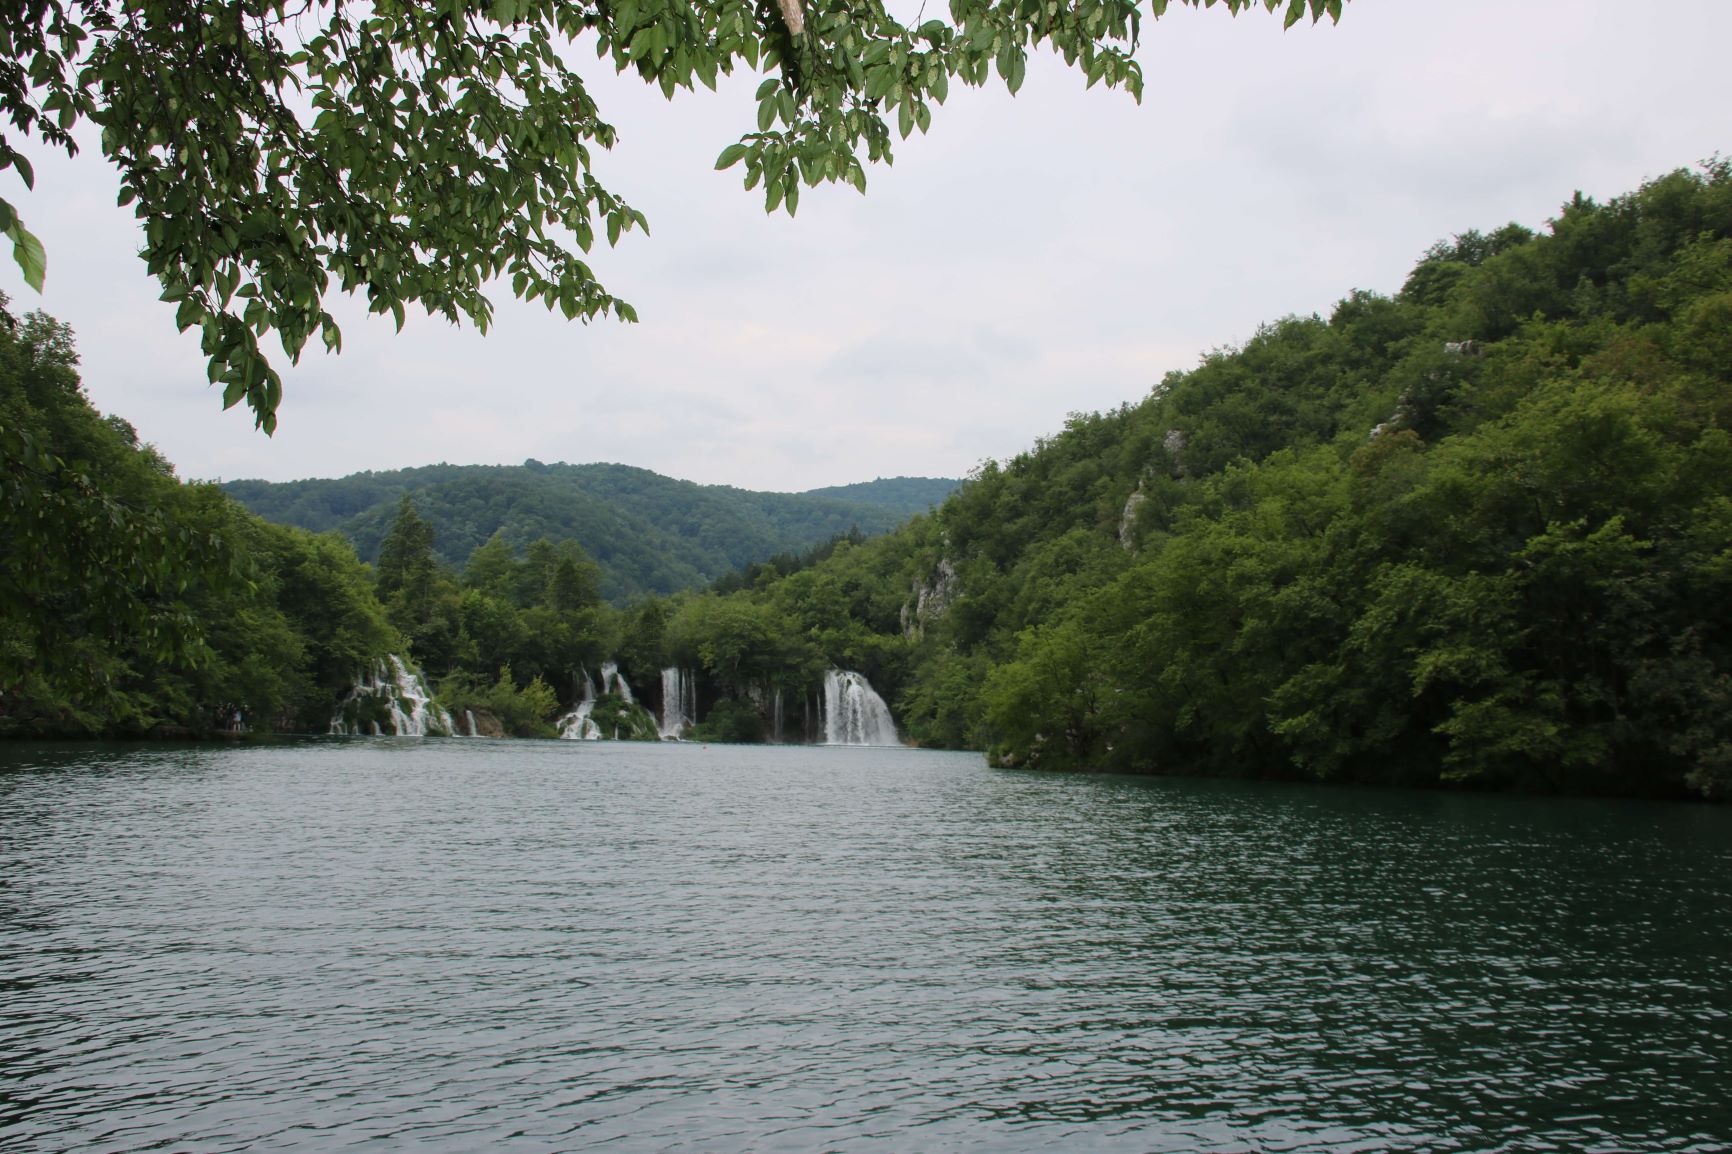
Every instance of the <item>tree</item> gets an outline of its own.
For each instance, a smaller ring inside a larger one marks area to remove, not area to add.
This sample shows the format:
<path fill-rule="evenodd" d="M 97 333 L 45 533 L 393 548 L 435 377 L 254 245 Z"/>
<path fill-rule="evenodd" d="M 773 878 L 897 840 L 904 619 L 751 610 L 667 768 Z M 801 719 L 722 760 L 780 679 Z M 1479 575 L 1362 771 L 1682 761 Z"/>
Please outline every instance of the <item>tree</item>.
<path fill-rule="evenodd" d="M 405 494 L 400 500 L 397 515 L 381 546 L 377 570 L 377 592 L 382 601 L 401 594 L 412 603 L 424 600 L 429 594 L 436 567 L 433 551 L 434 531 L 431 525 L 419 515 L 411 495 Z"/>
<path fill-rule="evenodd" d="M 80 387 L 71 332 L 39 312 L 15 321 L 0 298 L 0 735 L 189 733 L 229 727 L 239 712 L 250 728 L 324 728 L 334 696 L 361 669 L 401 646 L 352 547 L 334 535 L 317 536 L 254 518 L 213 485 L 181 483 L 157 451 L 139 443 L 130 425 L 94 411 Z"/>
<path fill-rule="evenodd" d="M 502 532 L 496 530 L 484 543 L 473 550 L 463 568 L 463 583 L 470 588 L 479 590 L 491 597 L 509 598 L 517 562 L 514 551 L 504 539 Z"/>
<path fill-rule="evenodd" d="M 1013 94 L 1022 83 L 1030 50 L 1049 46 L 1089 78 L 1140 96 L 1143 76 L 1135 57 L 1143 12 L 1135 0 L 1089 0 L 1052 6 L 1009 0 L 951 0 L 949 17 L 907 27 L 872 0 L 777 0 L 776 6 L 737 0 L 441 0 L 25 0 L 0 7 L 0 110 L 19 135 L 75 154 L 75 129 L 89 120 L 144 231 L 142 255 L 183 331 L 196 328 L 226 408 L 244 399 L 267 434 L 274 430 L 282 383 L 260 343 L 273 330 L 292 362 L 315 335 L 334 352 L 342 337 L 324 302 L 330 292 L 363 293 L 373 313 L 391 313 L 400 329 L 409 305 L 486 330 L 493 309 L 483 290 L 491 279 L 509 277 L 513 294 L 586 320 L 609 313 L 633 321 L 631 306 L 605 290 L 582 258 L 601 230 L 611 245 L 645 218 L 591 174 L 591 149 L 611 147 L 616 135 L 564 54 L 578 42 L 664 91 L 714 85 L 738 64 L 770 73 L 757 90 L 757 128 L 720 153 L 718 168 L 743 163 L 747 189 L 763 186 L 768 211 L 797 209 L 800 187 L 835 181 L 865 189 L 863 161 L 892 161 L 892 133 L 925 132 L 952 79 L 978 87 L 995 71 Z M 30 285 L 41 289 L 46 257 L 12 203 L 0 198 L 0 224 Z M 1260 0 L 1287 20 L 1339 18 L 1343 0 Z M 15 137 L 0 134 L 0 164 L 32 188 L 35 176 Z M 1185 5 L 1243 11 L 1259 0 L 1178 0 Z M 1171 0 L 1148 0 L 1148 14 L 1159 19 Z"/>
<path fill-rule="evenodd" d="M 243 579 L 227 538 L 206 522 L 206 495 L 193 493 L 174 480 L 171 467 L 123 422 L 96 414 L 83 394 L 71 330 L 39 312 L 14 320 L 0 294 L 0 696 L 29 678 L 53 696 L 92 701 L 112 694 L 124 671 L 112 639 L 123 638 L 156 661 L 194 662 L 203 655 L 203 641 L 186 599 L 189 587 L 228 587 Z"/>
<path fill-rule="evenodd" d="M 441 569 L 433 551 L 434 533 L 432 525 L 420 516 L 409 494 L 402 496 L 396 518 L 381 545 L 377 571 L 377 596 L 385 605 L 390 622 L 403 633 L 418 660 L 428 669 L 444 673 L 458 658 L 461 645 L 461 615 L 457 587 Z"/>

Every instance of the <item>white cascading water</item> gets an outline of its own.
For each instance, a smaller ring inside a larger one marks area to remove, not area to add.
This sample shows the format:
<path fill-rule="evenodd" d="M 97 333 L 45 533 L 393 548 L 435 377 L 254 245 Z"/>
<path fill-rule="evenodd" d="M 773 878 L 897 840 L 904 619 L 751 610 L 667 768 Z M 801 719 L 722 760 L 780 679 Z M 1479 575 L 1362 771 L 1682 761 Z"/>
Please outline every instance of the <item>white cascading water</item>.
<path fill-rule="evenodd" d="M 556 723 L 561 738 L 567 740 L 600 740 L 602 736 L 600 729 L 590 716 L 596 702 L 595 686 L 585 670 L 583 677 L 583 698 L 572 711 L 560 717 Z M 604 687 L 612 665 L 604 665 Z"/>
<path fill-rule="evenodd" d="M 601 693 L 605 695 L 610 692 L 614 693 L 629 704 L 634 702 L 632 690 L 618 670 L 617 664 L 610 661 L 602 663 L 601 672 Z"/>
<path fill-rule="evenodd" d="M 474 713 L 470 710 L 466 710 L 465 715 L 467 724 L 468 736 L 475 737 L 479 736 L 477 725 Z"/>
<path fill-rule="evenodd" d="M 888 707 L 863 675 L 853 671 L 831 670 L 825 675 L 823 720 L 826 745 L 900 745 Z"/>
<path fill-rule="evenodd" d="M 687 671 L 677 667 L 668 667 L 662 671 L 662 712 L 658 727 L 660 735 L 664 740 L 680 740 L 686 730 L 697 724 L 696 690 L 696 678 Z"/>
<path fill-rule="evenodd" d="M 451 735 L 456 730 L 449 712 L 433 703 L 432 695 L 418 674 L 412 671 L 398 655 L 393 654 L 357 679 L 355 687 L 344 697 L 332 719 L 328 732 L 341 735 L 360 735 L 360 726 L 345 719 L 345 707 L 364 698 L 380 698 L 387 703 L 393 732 L 397 736 Z M 376 720 L 367 727 L 371 735 L 383 735 L 383 729 Z"/>
<path fill-rule="evenodd" d="M 558 722 L 561 738 L 567 740 L 600 740 L 602 736 L 600 729 L 590 716 L 595 703 L 592 699 L 579 703 L 573 711 L 561 717 Z"/>

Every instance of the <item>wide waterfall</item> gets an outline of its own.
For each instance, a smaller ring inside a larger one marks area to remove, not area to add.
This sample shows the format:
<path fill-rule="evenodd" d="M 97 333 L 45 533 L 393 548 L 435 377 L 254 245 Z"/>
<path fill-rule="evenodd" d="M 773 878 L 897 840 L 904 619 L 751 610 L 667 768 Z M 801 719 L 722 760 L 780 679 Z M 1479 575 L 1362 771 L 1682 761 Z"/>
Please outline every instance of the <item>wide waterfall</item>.
<path fill-rule="evenodd" d="M 900 744 L 888 707 L 863 675 L 853 671 L 831 670 L 825 675 L 823 716 L 825 743 L 835 745 L 895 745 Z"/>
<path fill-rule="evenodd" d="M 328 728 L 331 734 L 350 735 L 447 736 L 455 732 L 455 726 L 448 712 L 433 702 L 432 695 L 418 673 L 410 669 L 399 655 L 393 654 L 358 677 L 355 686 L 340 702 Z"/>
<path fill-rule="evenodd" d="M 686 731 L 697 725 L 697 685 L 695 675 L 678 667 L 668 667 L 662 671 L 662 709 L 658 731 L 664 740 L 680 740 Z"/>

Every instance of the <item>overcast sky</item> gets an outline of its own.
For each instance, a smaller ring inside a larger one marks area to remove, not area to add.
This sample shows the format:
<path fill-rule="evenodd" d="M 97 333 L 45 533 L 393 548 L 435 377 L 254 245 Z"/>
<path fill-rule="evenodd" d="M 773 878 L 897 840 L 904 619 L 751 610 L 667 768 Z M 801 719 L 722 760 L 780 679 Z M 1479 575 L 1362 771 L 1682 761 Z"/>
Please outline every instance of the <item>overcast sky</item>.
<path fill-rule="evenodd" d="M 1732 2 L 1716 0 L 1352 0 L 1340 25 L 1280 29 L 1278 18 L 1180 10 L 1144 28 L 1145 100 L 1095 88 L 1051 59 L 1036 62 L 1020 95 L 955 87 L 928 134 L 899 144 L 896 165 L 870 169 L 867 195 L 836 186 L 806 192 L 796 219 L 763 214 L 761 194 L 741 191 L 739 171 L 713 172 L 715 154 L 753 125 L 755 76 L 674 100 L 598 67 L 593 83 L 622 143 L 597 163 L 602 179 L 648 215 L 653 236 L 632 235 L 591 262 L 611 289 L 638 306 L 640 325 L 567 323 L 496 288 L 497 323 L 486 337 L 413 314 L 403 332 L 343 301 L 344 352 L 288 369 L 277 435 L 256 433 L 244 406 L 223 413 L 192 334 L 180 336 L 136 254 L 137 230 L 94 148 L 70 163 L 33 148 L 38 191 L 26 194 L 10 171 L 0 181 L 50 255 L 46 293 L 36 296 L 7 259 L 0 280 L 16 311 L 39 307 L 75 326 L 93 402 L 128 419 L 190 478 L 301 478 L 432 463 L 621 462 L 707 483 L 787 491 L 900 474 L 961 476 L 985 458 L 1006 458 L 1059 428 L 1067 414 L 1141 398 L 1160 377 L 1284 314 L 1323 312 L 1354 287 L 1392 293 L 1427 246 L 1455 232 L 1516 220 L 1538 228 L 1576 188 L 1603 199 L 1732 147 Z"/>

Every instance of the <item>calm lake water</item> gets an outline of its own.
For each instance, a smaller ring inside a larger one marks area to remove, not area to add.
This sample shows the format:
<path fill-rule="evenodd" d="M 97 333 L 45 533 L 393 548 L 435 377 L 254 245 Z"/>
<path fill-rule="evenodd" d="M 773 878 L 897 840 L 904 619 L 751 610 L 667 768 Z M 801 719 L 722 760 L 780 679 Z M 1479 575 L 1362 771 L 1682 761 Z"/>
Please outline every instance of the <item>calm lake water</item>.
<path fill-rule="evenodd" d="M 1677 805 L 1515 799 L 993 772 L 977 756 L 911 751 L 374 739 L 249 748 L 0 746 L 0 1149 L 37 1150 L 326 1150 L 363 1143 L 420 1149 L 769 1151 L 1062 1149 L 1079 1151 L 1726 1150 L 1732 1146 L 1732 811 Z"/>

